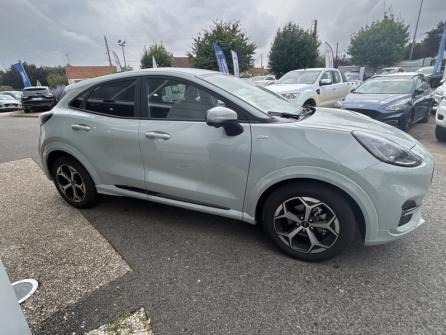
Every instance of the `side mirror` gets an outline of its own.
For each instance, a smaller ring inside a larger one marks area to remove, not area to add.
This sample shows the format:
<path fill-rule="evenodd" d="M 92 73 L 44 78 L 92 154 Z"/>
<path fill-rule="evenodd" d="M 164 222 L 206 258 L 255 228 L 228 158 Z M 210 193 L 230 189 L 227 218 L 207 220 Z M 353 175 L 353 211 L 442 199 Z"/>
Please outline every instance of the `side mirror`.
<path fill-rule="evenodd" d="M 355 93 L 356 89 L 354 88 L 353 87 L 350 91 L 351 93 Z"/>
<path fill-rule="evenodd" d="M 228 136 L 235 136 L 241 134 L 243 131 L 243 127 L 239 124 L 238 120 L 238 116 L 236 112 L 226 107 L 221 106 L 217 106 L 210 109 L 206 112 L 206 121 L 207 125 L 212 126 L 217 128 L 222 127 L 224 128 Z"/>
<path fill-rule="evenodd" d="M 330 85 L 332 84 L 332 80 L 328 78 L 323 78 L 325 79 L 321 79 L 319 83 L 320 86 Z"/>
<path fill-rule="evenodd" d="M 424 93 L 424 90 L 422 88 L 418 88 L 416 89 L 415 90 L 414 95 L 419 95 Z"/>

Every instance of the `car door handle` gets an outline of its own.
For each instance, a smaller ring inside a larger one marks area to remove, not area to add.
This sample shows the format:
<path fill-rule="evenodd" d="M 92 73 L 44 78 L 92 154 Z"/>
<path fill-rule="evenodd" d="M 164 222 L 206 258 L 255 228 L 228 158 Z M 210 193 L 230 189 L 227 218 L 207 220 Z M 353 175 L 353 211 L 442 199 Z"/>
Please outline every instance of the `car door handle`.
<path fill-rule="evenodd" d="M 87 125 L 81 124 L 74 124 L 70 127 L 74 130 L 77 130 L 90 131 L 91 127 Z"/>
<path fill-rule="evenodd" d="M 145 134 L 146 138 L 153 139 L 158 139 L 169 140 L 171 136 L 167 133 L 159 131 L 147 131 L 149 132 L 145 132 Z"/>

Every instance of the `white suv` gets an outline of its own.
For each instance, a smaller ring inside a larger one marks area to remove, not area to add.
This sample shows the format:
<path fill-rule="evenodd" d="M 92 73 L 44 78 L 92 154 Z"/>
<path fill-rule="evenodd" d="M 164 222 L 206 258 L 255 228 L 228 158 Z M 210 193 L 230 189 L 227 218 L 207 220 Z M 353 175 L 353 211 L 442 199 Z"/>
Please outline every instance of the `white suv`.
<path fill-rule="evenodd" d="M 435 132 L 437 140 L 440 141 L 445 142 L 446 140 L 446 98 L 443 98 L 439 103 L 437 108 L 436 115 L 436 128 Z"/>
<path fill-rule="evenodd" d="M 196 69 L 160 68 L 147 70 L 125 72 L 88 80 L 69 86 L 57 106 L 40 116 L 41 126 L 39 152 L 46 172 L 65 201 L 77 208 L 94 205 L 98 193 L 138 198 L 223 216 L 254 224 L 259 222 L 277 246 L 291 256 L 310 261 L 320 260 L 335 256 L 352 241 L 356 230 L 360 231 L 364 244 L 371 245 L 392 241 L 408 233 L 424 223 L 419 209 L 431 182 L 433 167 L 432 157 L 421 144 L 404 132 L 351 111 L 319 108 L 299 108 L 278 96 L 243 80 L 216 72 Z"/>

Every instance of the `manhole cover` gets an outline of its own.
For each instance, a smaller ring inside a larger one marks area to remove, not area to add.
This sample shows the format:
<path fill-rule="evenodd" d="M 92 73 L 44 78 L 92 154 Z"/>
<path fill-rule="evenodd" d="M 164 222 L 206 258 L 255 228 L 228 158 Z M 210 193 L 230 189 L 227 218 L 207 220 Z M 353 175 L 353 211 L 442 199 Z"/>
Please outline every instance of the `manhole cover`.
<path fill-rule="evenodd" d="M 19 303 L 21 303 L 28 299 L 36 290 L 38 286 L 38 284 L 36 280 L 32 279 L 25 279 L 13 283 L 12 286 L 14 290 L 16 296 Z"/>

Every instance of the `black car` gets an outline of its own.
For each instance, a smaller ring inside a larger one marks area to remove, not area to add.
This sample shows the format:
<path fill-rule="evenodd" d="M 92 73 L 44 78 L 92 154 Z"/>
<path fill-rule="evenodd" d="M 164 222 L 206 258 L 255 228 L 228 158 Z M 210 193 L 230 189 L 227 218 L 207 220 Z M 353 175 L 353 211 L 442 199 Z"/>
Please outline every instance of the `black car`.
<path fill-rule="evenodd" d="M 428 82 L 422 74 L 414 73 L 397 73 L 389 75 L 378 75 L 373 77 L 362 84 L 345 97 L 339 104 L 341 108 L 361 113 L 375 119 L 395 126 L 407 131 L 411 126 L 417 122 L 428 122 L 434 102 L 431 92 L 431 88 Z"/>
<path fill-rule="evenodd" d="M 53 95 L 50 91 L 48 87 L 44 86 L 38 86 L 36 87 L 26 87 L 23 91 L 23 95 L 21 99 L 23 108 L 25 113 L 29 112 L 33 110 L 47 110 L 51 109 L 54 105 L 56 101 Z"/>

